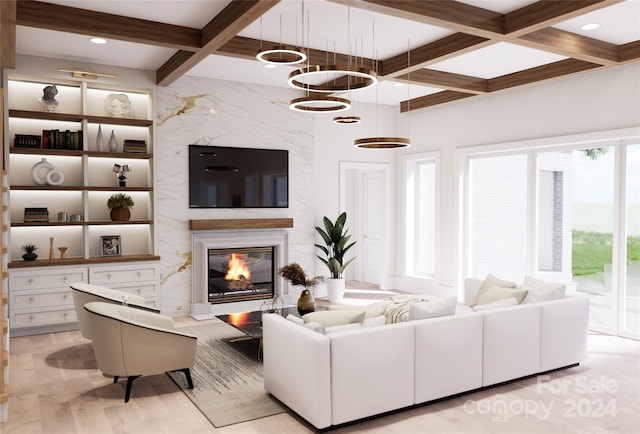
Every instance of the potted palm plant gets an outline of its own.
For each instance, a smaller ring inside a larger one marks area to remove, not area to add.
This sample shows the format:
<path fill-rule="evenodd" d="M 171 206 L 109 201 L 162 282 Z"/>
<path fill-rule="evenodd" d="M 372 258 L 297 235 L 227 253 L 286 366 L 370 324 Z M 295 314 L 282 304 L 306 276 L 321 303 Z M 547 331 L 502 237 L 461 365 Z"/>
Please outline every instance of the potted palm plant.
<path fill-rule="evenodd" d="M 343 297 L 345 288 L 344 271 L 347 266 L 356 258 L 354 257 L 345 261 L 345 255 L 356 243 L 356 241 L 349 243 L 351 236 L 347 234 L 348 230 L 345 226 L 347 217 L 346 212 L 342 212 L 338 217 L 334 223 L 325 216 L 323 219 L 324 228 L 317 226 L 315 228 L 324 241 L 324 245 L 315 243 L 315 247 L 321 250 L 323 255 L 316 255 L 328 268 L 330 272 L 330 277 L 327 281 L 327 289 L 330 302 L 339 302 Z"/>
<path fill-rule="evenodd" d="M 26 261 L 33 261 L 37 259 L 37 255 L 35 252 L 38 248 L 35 244 L 31 243 L 29 243 L 22 246 L 22 251 L 23 249 L 24 253 L 21 257 Z"/>
<path fill-rule="evenodd" d="M 134 202 L 132 198 L 128 195 L 120 192 L 121 193 L 115 193 L 111 195 L 107 202 L 107 206 L 110 210 L 110 217 L 112 221 L 128 221 L 130 218 L 130 208 L 134 207 Z"/>

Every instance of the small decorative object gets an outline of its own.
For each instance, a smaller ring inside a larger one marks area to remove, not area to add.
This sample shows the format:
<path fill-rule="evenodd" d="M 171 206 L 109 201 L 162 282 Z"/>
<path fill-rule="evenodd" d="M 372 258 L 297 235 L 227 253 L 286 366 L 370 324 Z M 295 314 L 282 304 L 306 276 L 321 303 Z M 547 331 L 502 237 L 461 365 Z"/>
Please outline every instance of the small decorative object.
<path fill-rule="evenodd" d="M 71 214 L 70 217 L 70 221 L 73 222 L 80 222 L 84 219 L 83 218 L 82 214 Z"/>
<path fill-rule="evenodd" d="M 131 107 L 131 102 L 126 94 L 119 93 L 117 94 L 109 94 L 105 100 L 105 110 L 109 113 L 114 117 L 119 118 L 133 118 L 133 113 Z"/>
<path fill-rule="evenodd" d="M 61 185 L 64 181 L 64 174 L 60 171 L 55 169 L 53 165 L 46 160 L 46 158 L 42 158 L 41 161 L 32 166 L 31 174 L 33 182 L 37 185 Z"/>
<path fill-rule="evenodd" d="M 67 212 L 59 212 L 58 215 L 58 222 L 65 222 L 69 221 Z"/>
<path fill-rule="evenodd" d="M 44 108 L 46 112 L 50 113 L 54 111 L 58 106 L 58 101 L 56 101 L 55 97 L 58 93 L 56 85 L 48 85 L 43 90 L 43 96 L 38 100 Z"/>
<path fill-rule="evenodd" d="M 37 255 L 35 252 L 38 248 L 35 244 L 29 243 L 22 246 L 22 250 L 25 252 L 22 256 L 22 258 L 26 261 L 33 261 L 37 259 Z"/>
<path fill-rule="evenodd" d="M 44 207 L 26 207 L 24 210 L 24 214 L 23 221 L 26 223 L 45 222 L 49 222 L 49 213 L 48 208 Z"/>
<path fill-rule="evenodd" d="M 320 276 L 316 276 L 311 279 L 309 279 L 300 265 L 296 263 L 292 263 L 279 269 L 278 274 L 290 281 L 292 285 L 304 286 L 304 288 L 300 294 L 298 301 L 298 311 L 300 315 L 315 311 L 315 299 L 312 291 L 318 284 L 324 281 L 324 277 Z"/>
<path fill-rule="evenodd" d="M 130 218 L 130 208 L 134 207 L 134 202 L 132 198 L 128 195 L 124 193 L 115 193 L 108 199 L 107 206 L 110 210 L 110 216 L 112 221 L 128 221 Z"/>
<path fill-rule="evenodd" d="M 109 235 L 100 237 L 101 245 L 101 254 L 104 256 L 121 256 L 121 239 L 120 235 Z"/>
<path fill-rule="evenodd" d="M 114 130 L 112 130 L 108 145 L 111 152 L 116 152 L 117 150 L 117 141 L 115 135 Z"/>
<path fill-rule="evenodd" d="M 98 152 L 103 152 L 104 150 L 104 140 L 102 132 L 101 125 L 99 125 L 96 140 L 96 148 Z"/>
<path fill-rule="evenodd" d="M 53 260 L 55 258 L 53 246 L 54 242 L 54 237 L 49 237 L 50 246 L 49 253 L 49 260 Z"/>
<path fill-rule="evenodd" d="M 321 250 L 325 254 L 316 256 L 327 266 L 330 271 L 331 276 L 327 285 L 328 295 L 330 302 L 339 302 L 342 298 L 344 294 L 344 279 L 343 274 L 344 270 L 356 257 L 344 262 L 344 255 L 356 242 L 348 243 L 352 235 L 347 235 L 348 229 L 344 228 L 346 221 L 347 215 L 345 211 L 338 216 L 334 223 L 325 216 L 323 220 L 325 231 L 317 225 L 315 229 L 321 236 L 326 245 L 315 244 L 315 247 Z"/>
<path fill-rule="evenodd" d="M 60 259 L 66 259 L 66 252 L 68 249 L 68 247 L 64 246 L 60 246 L 62 247 L 58 247 L 58 249 L 60 252 Z"/>
<path fill-rule="evenodd" d="M 118 186 L 121 187 L 126 187 L 126 176 L 125 174 L 131 171 L 129 165 L 124 165 L 114 164 L 112 171 L 116 173 L 117 174 Z"/>

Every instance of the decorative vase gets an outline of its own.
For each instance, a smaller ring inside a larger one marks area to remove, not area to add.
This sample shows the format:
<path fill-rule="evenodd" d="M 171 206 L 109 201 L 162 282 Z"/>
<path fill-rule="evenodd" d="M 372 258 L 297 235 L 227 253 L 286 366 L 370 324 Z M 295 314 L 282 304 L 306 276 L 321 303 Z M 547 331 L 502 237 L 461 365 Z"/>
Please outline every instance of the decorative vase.
<path fill-rule="evenodd" d="M 315 300 L 312 293 L 309 289 L 304 289 L 300 294 L 297 302 L 297 306 L 298 312 L 301 316 L 308 313 L 315 311 Z"/>
<path fill-rule="evenodd" d="M 108 147 L 109 145 L 109 150 L 112 152 L 116 152 L 117 150 L 117 141 L 113 129 L 110 137 Z"/>
<path fill-rule="evenodd" d="M 126 208 L 113 208 L 110 212 L 110 217 L 112 221 L 129 221 L 130 217 L 130 210 Z"/>
<path fill-rule="evenodd" d="M 329 301 L 333 303 L 337 303 L 342 301 L 344 295 L 345 289 L 345 278 L 328 278 L 327 281 L 327 289 Z"/>
<path fill-rule="evenodd" d="M 54 251 L 53 247 L 54 241 L 54 237 L 49 237 L 50 245 L 49 254 L 49 258 L 47 259 L 51 260 L 55 259 Z"/>
<path fill-rule="evenodd" d="M 104 140 L 102 132 L 101 125 L 99 125 L 99 126 L 96 139 L 96 148 L 98 152 L 100 152 L 104 151 Z"/>
<path fill-rule="evenodd" d="M 33 253 L 26 253 L 22 255 L 22 258 L 26 261 L 33 261 L 37 259 L 37 254 Z"/>

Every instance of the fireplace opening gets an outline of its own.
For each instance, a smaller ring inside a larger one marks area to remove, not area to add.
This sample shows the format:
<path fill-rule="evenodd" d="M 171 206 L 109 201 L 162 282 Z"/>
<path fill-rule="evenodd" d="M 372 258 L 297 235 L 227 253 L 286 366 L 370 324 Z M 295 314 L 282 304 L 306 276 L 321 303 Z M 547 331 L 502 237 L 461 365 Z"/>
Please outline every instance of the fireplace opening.
<path fill-rule="evenodd" d="M 274 246 L 268 247 L 258 247 L 223 249 L 208 249 L 208 301 L 212 304 L 251 300 L 268 299 L 274 297 Z"/>

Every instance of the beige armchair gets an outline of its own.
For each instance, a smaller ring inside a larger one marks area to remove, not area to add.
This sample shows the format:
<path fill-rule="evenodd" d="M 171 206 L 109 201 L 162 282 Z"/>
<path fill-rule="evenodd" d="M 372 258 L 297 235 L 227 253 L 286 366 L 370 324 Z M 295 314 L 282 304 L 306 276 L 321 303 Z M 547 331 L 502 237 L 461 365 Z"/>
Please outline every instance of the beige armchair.
<path fill-rule="evenodd" d="M 89 302 L 84 307 L 88 315 L 88 324 L 98 367 L 104 374 L 114 376 L 114 383 L 118 382 L 119 377 L 128 377 L 125 398 L 125 402 L 129 401 L 133 381 L 143 375 L 159 374 L 171 371 L 181 371 L 185 374 L 189 388 L 193 388 L 190 369 L 194 365 L 198 337 L 177 331 L 174 327 L 173 320 L 169 317 L 126 306 L 100 302 Z"/>
<path fill-rule="evenodd" d="M 155 313 L 160 313 L 160 310 L 152 307 L 146 306 L 144 297 L 105 287 L 86 283 L 79 282 L 70 284 L 75 309 L 81 335 L 85 338 L 92 339 L 88 328 L 87 321 L 88 314 L 84 309 L 85 304 L 91 302 L 104 302 L 116 304 L 126 304 L 129 306 Z"/>

